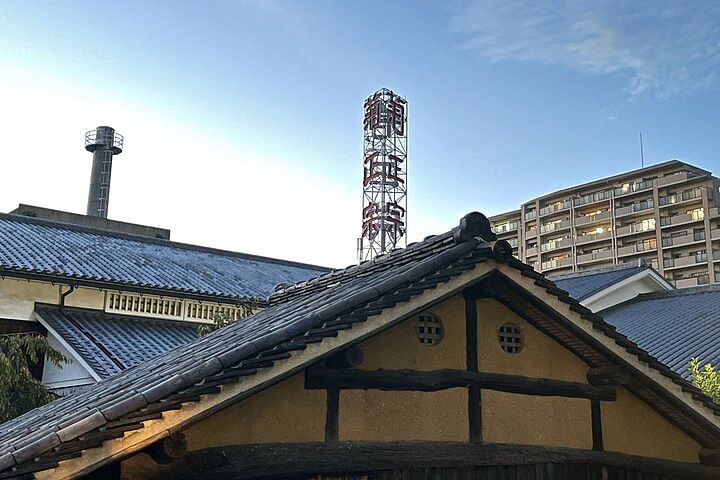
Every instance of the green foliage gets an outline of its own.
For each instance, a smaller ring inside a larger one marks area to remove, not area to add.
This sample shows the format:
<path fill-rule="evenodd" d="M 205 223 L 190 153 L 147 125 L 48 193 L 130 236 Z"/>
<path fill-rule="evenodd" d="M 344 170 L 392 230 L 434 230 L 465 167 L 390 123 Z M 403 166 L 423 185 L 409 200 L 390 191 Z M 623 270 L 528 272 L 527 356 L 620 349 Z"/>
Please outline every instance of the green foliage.
<path fill-rule="evenodd" d="M 30 365 L 37 362 L 43 357 L 60 368 L 62 363 L 67 363 L 68 359 L 49 345 L 46 338 L 38 334 L 12 334 L 0 335 L 0 423 L 4 422 L 51 401 L 54 397 L 41 383 L 32 376 L 30 369 Z"/>
<path fill-rule="evenodd" d="M 692 358 L 689 363 L 689 370 L 691 374 L 693 384 L 702 390 L 707 395 L 711 397 L 716 403 L 720 403 L 720 375 L 711 364 L 707 363 L 700 367 L 698 358 Z"/>
<path fill-rule="evenodd" d="M 235 316 L 223 311 L 215 314 L 213 318 L 213 325 L 200 325 L 197 330 L 198 335 L 203 336 L 208 334 L 218 329 L 226 326 L 253 314 L 251 305 L 241 304 L 239 307 L 238 314 Z"/>

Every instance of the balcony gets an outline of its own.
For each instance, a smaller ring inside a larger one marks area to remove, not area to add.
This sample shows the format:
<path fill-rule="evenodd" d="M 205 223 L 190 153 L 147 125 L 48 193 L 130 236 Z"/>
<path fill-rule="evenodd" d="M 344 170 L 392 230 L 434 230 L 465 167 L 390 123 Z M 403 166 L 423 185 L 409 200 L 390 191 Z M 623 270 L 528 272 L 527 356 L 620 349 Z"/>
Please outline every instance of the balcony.
<path fill-rule="evenodd" d="M 715 218 L 720 217 L 720 208 L 716 207 L 713 207 L 709 209 L 710 214 L 710 218 Z"/>
<path fill-rule="evenodd" d="M 517 248 L 518 244 L 518 239 L 516 238 L 507 239 L 508 242 L 513 248 Z"/>
<path fill-rule="evenodd" d="M 572 240 L 569 238 L 565 238 L 563 239 L 558 239 L 547 242 L 541 245 L 541 251 L 544 252 L 565 248 L 570 248 L 572 244 Z"/>
<path fill-rule="evenodd" d="M 626 184 L 620 187 L 614 189 L 614 194 L 616 197 L 649 190 L 653 188 L 653 180 L 647 180 L 647 181 L 631 183 L 632 184 Z"/>
<path fill-rule="evenodd" d="M 577 208 L 577 206 L 588 205 L 590 204 L 608 200 L 611 192 L 607 190 L 583 196 L 574 200 L 574 204 Z"/>
<path fill-rule="evenodd" d="M 548 215 L 554 213 L 563 211 L 568 209 L 572 206 L 570 201 L 564 201 L 562 202 L 558 202 L 548 205 L 544 207 L 539 210 L 539 215 L 542 216 Z"/>
<path fill-rule="evenodd" d="M 651 242 L 646 242 L 620 247 L 618 249 L 618 257 L 622 257 L 644 252 L 653 251 L 657 249 L 656 240 Z"/>
<path fill-rule="evenodd" d="M 693 287 L 701 285 L 709 284 L 709 274 L 704 274 L 702 275 L 694 276 L 692 277 L 674 280 L 672 282 L 676 288 L 684 288 Z M 718 276 L 716 273 L 715 277 L 715 281 L 718 281 Z"/>
<path fill-rule="evenodd" d="M 527 248 L 525 253 L 526 257 L 537 255 L 538 251 L 538 248 L 536 247 L 530 247 L 532 248 Z"/>
<path fill-rule="evenodd" d="M 571 228 L 571 220 L 564 220 L 559 222 L 553 222 L 541 225 L 540 230 L 541 234 L 545 234 L 550 232 L 559 231 Z"/>
<path fill-rule="evenodd" d="M 580 264 L 609 259 L 613 258 L 613 251 L 610 249 L 606 250 L 595 252 L 587 254 L 577 255 L 577 263 Z"/>
<path fill-rule="evenodd" d="M 532 210 L 525 213 L 524 217 L 526 221 L 532 220 L 536 218 L 536 211 L 534 210 Z"/>
<path fill-rule="evenodd" d="M 615 213 L 616 217 L 627 215 L 637 212 L 649 210 L 654 208 L 654 201 L 650 199 L 644 201 L 633 203 L 633 204 L 617 208 L 616 207 Z"/>
<path fill-rule="evenodd" d="M 706 253 L 700 253 L 698 254 L 685 256 L 669 259 L 665 259 L 663 262 L 663 266 L 665 269 L 682 268 L 680 267 L 694 266 L 700 264 L 707 263 L 708 258 Z"/>
<path fill-rule="evenodd" d="M 682 214 L 671 216 L 661 217 L 660 219 L 661 229 L 672 225 L 679 225 L 687 223 L 695 222 L 704 220 L 704 215 L 701 210 L 700 212 L 692 214 Z"/>
<path fill-rule="evenodd" d="M 664 176 L 657 179 L 658 187 L 661 187 L 669 185 L 686 181 L 691 178 L 695 176 L 695 175 L 689 172 L 679 172 L 674 174 Z"/>
<path fill-rule="evenodd" d="M 510 233 L 510 232 L 514 233 L 518 231 L 519 223 L 517 222 L 513 222 L 509 223 L 499 224 L 492 227 L 493 232 L 497 234 Z"/>
<path fill-rule="evenodd" d="M 612 234 L 612 231 L 607 231 L 603 232 L 594 234 L 580 235 L 576 237 L 576 244 L 584 244 L 607 239 L 611 238 Z"/>
<path fill-rule="evenodd" d="M 610 219 L 611 215 L 611 211 L 605 211 L 598 214 L 589 216 L 581 216 L 575 218 L 575 227 L 586 225 L 605 220 Z"/>
<path fill-rule="evenodd" d="M 662 247 L 665 248 L 676 246 L 679 246 L 691 244 L 706 240 L 705 230 L 697 232 L 680 236 L 671 237 L 667 237 L 662 239 Z"/>
<path fill-rule="evenodd" d="M 572 266 L 572 257 L 566 257 L 561 259 L 555 259 L 544 262 L 542 262 L 541 266 L 543 271 L 559 268 Z"/>
<path fill-rule="evenodd" d="M 702 200 L 704 188 L 697 188 L 695 189 L 689 190 L 679 193 L 666 196 L 659 197 L 659 206 L 662 207 L 687 202 L 693 200 Z"/>
<path fill-rule="evenodd" d="M 619 237 L 646 232 L 653 232 L 656 230 L 654 222 L 647 222 L 643 223 L 637 223 L 616 228 L 616 235 Z"/>
<path fill-rule="evenodd" d="M 720 229 L 715 229 L 711 230 L 711 239 L 713 240 L 720 239 Z"/>

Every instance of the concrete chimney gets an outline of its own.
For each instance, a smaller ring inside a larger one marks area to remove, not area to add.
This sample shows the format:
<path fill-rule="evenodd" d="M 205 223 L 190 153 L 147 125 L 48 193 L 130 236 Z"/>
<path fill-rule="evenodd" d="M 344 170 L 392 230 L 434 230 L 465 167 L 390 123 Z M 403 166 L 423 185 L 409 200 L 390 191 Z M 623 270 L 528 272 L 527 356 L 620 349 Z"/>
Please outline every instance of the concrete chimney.
<path fill-rule="evenodd" d="M 110 184 L 113 155 L 121 154 L 123 146 L 123 136 L 115 132 L 113 128 L 106 126 L 100 126 L 93 130 L 87 132 L 85 136 L 85 149 L 93 153 L 93 159 L 87 209 L 87 216 L 107 218 L 108 213 Z"/>

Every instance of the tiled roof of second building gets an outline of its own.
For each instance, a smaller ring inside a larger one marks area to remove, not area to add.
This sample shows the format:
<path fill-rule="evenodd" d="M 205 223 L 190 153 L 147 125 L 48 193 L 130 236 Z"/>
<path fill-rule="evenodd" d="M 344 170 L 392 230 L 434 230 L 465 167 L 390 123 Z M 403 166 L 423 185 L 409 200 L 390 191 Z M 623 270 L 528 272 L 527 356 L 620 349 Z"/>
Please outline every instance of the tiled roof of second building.
<path fill-rule="evenodd" d="M 84 281 L 162 290 L 172 292 L 239 299 L 266 299 L 277 284 L 293 284 L 329 272 L 327 268 L 257 256 L 237 253 L 161 240 L 5 214 L 0 214 L 0 275 L 31 275 L 53 279 L 70 279 L 79 283 Z"/>

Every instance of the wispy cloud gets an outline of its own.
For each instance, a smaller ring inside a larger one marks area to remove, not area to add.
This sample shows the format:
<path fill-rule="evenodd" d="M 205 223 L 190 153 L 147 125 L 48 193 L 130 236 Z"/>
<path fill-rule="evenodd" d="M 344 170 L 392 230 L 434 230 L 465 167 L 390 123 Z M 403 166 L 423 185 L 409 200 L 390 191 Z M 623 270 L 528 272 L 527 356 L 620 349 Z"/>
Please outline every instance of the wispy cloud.
<path fill-rule="evenodd" d="M 476 50 L 492 62 L 517 61 L 561 66 L 583 72 L 619 75 L 627 78 L 626 92 L 632 95 L 653 94 L 663 98 L 695 91 L 720 87 L 720 3 L 709 1 L 696 1 L 658 0 L 650 2 L 564 0 L 552 2 L 529 0 L 472 0 L 456 11 L 451 20 L 451 30 L 467 36 L 465 47 Z"/>

